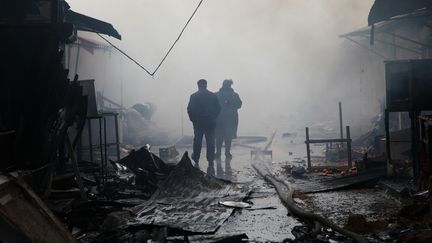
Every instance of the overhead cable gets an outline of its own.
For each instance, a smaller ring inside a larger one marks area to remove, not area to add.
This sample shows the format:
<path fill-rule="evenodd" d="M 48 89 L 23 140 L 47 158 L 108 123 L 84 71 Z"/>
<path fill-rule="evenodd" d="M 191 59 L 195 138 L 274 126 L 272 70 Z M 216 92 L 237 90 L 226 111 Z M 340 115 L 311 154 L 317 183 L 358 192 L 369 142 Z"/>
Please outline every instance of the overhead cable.
<path fill-rule="evenodd" d="M 184 26 L 176 39 L 170 47 L 158 65 L 153 72 L 151 72 L 128 54 L 112 43 L 106 38 L 104 37 L 99 33 L 96 34 L 122 54 L 132 61 L 142 69 L 148 74 L 153 77 L 162 65 L 181 37 L 183 33 L 189 24 L 200 7 L 203 1 L 204 0 L 200 0 L 200 1 L 190 17 Z"/>
<path fill-rule="evenodd" d="M 154 74 L 149 71 L 137 61 L 131 57 L 126 53 L 122 50 L 112 43 L 107 39 L 100 34 L 98 33 L 96 34 L 100 37 L 117 50 L 122 54 L 132 61 L 147 73 L 151 76 Z"/>

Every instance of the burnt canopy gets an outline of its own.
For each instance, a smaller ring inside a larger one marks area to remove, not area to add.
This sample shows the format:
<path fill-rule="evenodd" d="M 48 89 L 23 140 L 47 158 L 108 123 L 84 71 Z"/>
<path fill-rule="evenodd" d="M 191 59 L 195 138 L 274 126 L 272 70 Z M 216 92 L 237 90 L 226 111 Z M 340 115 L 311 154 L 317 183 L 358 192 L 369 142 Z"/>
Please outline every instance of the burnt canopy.
<path fill-rule="evenodd" d="M 121 40 L 121 35 L 117 31 L 111 24 L 91 17 L 75 12 L 71 10 L 69 5 L 64 1 L 65 15 L 65 21 L 72 24 L 79 30 L 93 32 L 108 35 Z"/>
<path fill-rule="evenodd" d="M 114 37 L 118 39 L 121 39 L 121 35 L 114 28 L 111 24 L 76 12 L 69 10 L 65 12 L 65 16 L 66 22 L 74 24 L 78 30 L 80 30 L 99 33 L 108 35 Z"/>
<path fill-rule="evenodd" d="M 371 25 L 390 18 L 395 16 L 407 14 L 419 9 L 425 9 L 432 10 L 432 1 L 428 0 L 375 0 L 368 17 L 368 24 Z"/>
<path fill-rule="evenodd" d="M 14 23 L 12 24 L 35 23 L 49 23 L 53 21 L 56 22 L 57 17 L 59 17 L 63 22 L 71 24 L 78 30 L 87 31 L 111 36 L 118 39 L 121 39 L 121 35 L 117 31 L 112 24 L 72 11 L 68 3 L 64 1 L 59 1 L 59 11 L 56 18 L 52 13 L 57 11 L 52 9 L 53 5 L 51 0 L 0 0 L 0 23 L 5 24 Z"/>

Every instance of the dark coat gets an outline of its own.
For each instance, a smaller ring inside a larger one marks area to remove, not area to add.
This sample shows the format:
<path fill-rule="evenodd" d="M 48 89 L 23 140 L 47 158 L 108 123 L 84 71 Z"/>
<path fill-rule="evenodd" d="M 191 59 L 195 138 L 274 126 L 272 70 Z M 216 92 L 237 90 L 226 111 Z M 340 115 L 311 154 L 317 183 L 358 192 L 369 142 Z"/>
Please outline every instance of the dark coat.
<path fill-rule="evenodd" d="M 218 101 L 216 94 L 205 89 L 206 90 L 200 90 L 191 95 L 187 109 L 189 117 L 193 124 L 195 126 L 207 128 L 214 128 L 216 119 L 219 113 L 221 108 Z"/>
<path fill-rule="evenodd" d="M 240 109 L 242 105 L 242 102 L 239 96 L 232 88 L 228 87 L 222 87 L 216 94 L 218 98 L 221 107 L 221 111 L 218 116 L 216 122 L 216 136 L 222 136 L 225 138 L 231 139 L 237 137 L 237 130 L 239 121 L 238 114 L 238 109 Z"/>

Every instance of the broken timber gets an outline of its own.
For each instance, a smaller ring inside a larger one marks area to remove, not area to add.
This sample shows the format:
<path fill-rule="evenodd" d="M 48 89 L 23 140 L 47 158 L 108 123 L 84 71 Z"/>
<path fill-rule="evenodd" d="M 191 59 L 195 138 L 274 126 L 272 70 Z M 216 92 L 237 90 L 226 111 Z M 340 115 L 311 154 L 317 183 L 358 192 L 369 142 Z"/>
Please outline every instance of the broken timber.
<path fill-rule="evenodd" d="M 289 211 L 293 215 L 297 217 L 301 220 L 309 224 L 313 223 L 313 229 L 312 233 L 316 234 L 320 231 L 321 225 L 331 228 L 336 231 L 342 234 L 351 238 L 356 242 L 361 243 L 367 242 L 363 237 L 355 233 L 342 228 L 333 223 L 326 219 L 316 214 L 305 211 L 297 206 L 294 201 L 292 196 L 293 192 L 291 185 L 287 182 L 278 178 L 273 174 L 271 170 L 266 164 L 259 154 L 252 161 L 252 166 L 263 178 L 274 186 L 280 198 L 284 205 Z"/>

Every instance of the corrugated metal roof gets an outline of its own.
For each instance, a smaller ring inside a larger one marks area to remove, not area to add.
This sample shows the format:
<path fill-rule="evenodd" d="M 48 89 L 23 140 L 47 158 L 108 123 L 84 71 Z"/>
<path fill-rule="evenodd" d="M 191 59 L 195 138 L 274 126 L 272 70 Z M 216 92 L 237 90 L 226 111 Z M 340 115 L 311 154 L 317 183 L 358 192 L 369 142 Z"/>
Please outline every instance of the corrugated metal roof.
<path fill-rule="evenodd" d="M 201 233 L 214 233 L 219 227 L 232 213 L 234 209 L 219 205 L 219 201 L 242 201 L 251 191 L 248 186 L 224 181 L 208 175 L 193 166 L 186 152 L 181 161 L 173 170 L 166 180 L 162 184 L 149 201 L 132 209 L 138 216 L 130 222 L 130 225 L 154 225 L 165 226 L 190 232 Z"/>

